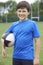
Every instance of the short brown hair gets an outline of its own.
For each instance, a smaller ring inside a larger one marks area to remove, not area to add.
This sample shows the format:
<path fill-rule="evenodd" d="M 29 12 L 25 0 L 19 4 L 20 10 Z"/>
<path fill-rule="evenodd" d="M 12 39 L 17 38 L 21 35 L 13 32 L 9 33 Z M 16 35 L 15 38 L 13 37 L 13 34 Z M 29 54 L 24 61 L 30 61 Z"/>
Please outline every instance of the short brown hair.
<path fill-rule="evenodd" d="M 16 10 L 22 8 L 20 9 L 26 8 L 28 11 L 29 13 L 30 9 L 30 4 L 29 3 L 25 1 L 22 1 L 18 3 L 17 6 Z"/>

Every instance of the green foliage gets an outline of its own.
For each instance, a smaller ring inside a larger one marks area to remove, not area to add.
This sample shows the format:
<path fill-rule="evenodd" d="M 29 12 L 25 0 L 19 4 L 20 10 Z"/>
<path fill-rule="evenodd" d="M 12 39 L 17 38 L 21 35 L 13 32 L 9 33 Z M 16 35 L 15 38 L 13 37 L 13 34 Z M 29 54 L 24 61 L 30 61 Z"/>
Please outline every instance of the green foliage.
<path fill-rule="evenodd" d="M 43 2 L 40 2 L 40 9 L 43 9 Z"/>
<path fill-rule="evenodd" d="M 33 16 L 36 16 L 37 18 L 38 14 L 38 6 L 39 6 L 39 11 L 40 21 L 43 21 L 43 2 L 40 1 L 39 3 L 38 0 L 30 6 L 32 6 L 32 9 L 33 13 L 32 11 Z M 35 20 L 37 20 L 36 18 Z M 39 5 L 38 5 L 38 4 L 39 4 Z"/>
<path fill-rule="evenodd" d="M 18 20 L 17 14 L 15 13 L 9 13 L 8 16 L 7 20 L 9 21 L 7 22 L 14 22 Z"/>
<path fill-rule="evenodd" d="M 30 6 L 32 6 L 32 10 L 33 12 L 32 11 L 33 16 L 36 16 L 37 18 L 38 14 L 38 0 Z"/>
<path fill-rule="evenodd" d="M 3 15 L 2 20 L 4 22 L 14 22 L 18 20 L 17 14 L 14 12 L 15 13 L 11 12 L 13 13 L 5 14 Z"/>
<path fill-rule="evenodd" d="M 0 22 L 13 22 L 13 21 L 17 21 L 18 20 L 17 14 L 15 13 L 16 12 L 16 5 L 18 4 L 15 1 L 10 0 L 4 3 L 0 3 L 1 4 L 1 6 L 0 6 L 3 9 L 3 6 L 5 10 L 7 7 L 8 13 L 5 13 L 3 12 L 3 15 L 2 16 L 0 16 Z M 2 4 L 4 4 L 4 5 L 2 5 Z M 2 7 L 1 6 L 2 6 Z"/>
<path fill-rule="evenodd" d="M 41 2 L 40 5 L 40 20 L 43 21 L 43 2 Z"/>
<path fill-rule="evenodd" d="M 11 13 L 13 12 L 13 14 L 16 10 L 16 5 L 18 4 L 14 1 L 10 2 L 13 4 L 11 6 L 10 4 L 10 9 L 8 10 L 10 14 Z"/>
<path fill-rule="evenodd" d="M 17 14 L 14 12 L 16 12 L 16 8 L 17 4 L 15 1 L 16 0 L 12 1 L 14 0 L 8 0 L 8 1 L 4 3 L 2 2 L 0 2 L 0 10 L 1 12 L 1 9 L 5 8 L 4 9 L 8 8 L 8 13 L 4 13 L 4 11 L 2 17 L 0 12 L 0 21 L 1 22 L 7 22 L 5 21 L 10 22 L 17 21 L 18 19 Z M 36 0 L 36 2 L 32 4 L 31 3 L 32 9 L 33 13 L 32 11 L 33 16 L 38 16 L 38 0 Z M 39 5 L 39 10 L 40 20 L 43 21 L 43 2 L 40 2 Z M 28 17 L 31 18 L 31 16 Z M 35 18 L 35 20 L 36 20 L 36 19 Z"/>
<path fill-rule="evenodd" d="M 0 7 L 5 5 L 4 4 L 3 2 L 0 2 Z"/>

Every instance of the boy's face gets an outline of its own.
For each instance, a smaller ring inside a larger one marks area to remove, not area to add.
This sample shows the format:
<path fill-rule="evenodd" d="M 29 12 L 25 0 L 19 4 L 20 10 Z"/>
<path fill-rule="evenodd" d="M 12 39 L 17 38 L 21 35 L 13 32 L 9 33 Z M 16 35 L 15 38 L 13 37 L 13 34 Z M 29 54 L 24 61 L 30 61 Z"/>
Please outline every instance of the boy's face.
<path fill-rule="evenodd" d="M 17 14 L 20 20 L 22 21 L 26 19 L 30 13 L 31 12 L 27 12 L 29 11 L 25 8 L 21 9 L 22 8 L 18 9 L 17 10 Z"/>

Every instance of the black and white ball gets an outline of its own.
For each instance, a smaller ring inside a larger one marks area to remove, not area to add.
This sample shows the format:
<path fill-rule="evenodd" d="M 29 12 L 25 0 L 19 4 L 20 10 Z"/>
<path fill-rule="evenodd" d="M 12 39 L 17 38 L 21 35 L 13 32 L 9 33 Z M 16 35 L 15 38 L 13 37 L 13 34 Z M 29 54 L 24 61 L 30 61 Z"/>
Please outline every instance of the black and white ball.
<path fill-rule="evenodd" d="M 15 43 L 15 37 L 13 33 L 9 33 L 4 40 L 4 38 L 2 38 L 2 44 L 3 42 L 6 47 L 10 47 L 14 45 Z"/>

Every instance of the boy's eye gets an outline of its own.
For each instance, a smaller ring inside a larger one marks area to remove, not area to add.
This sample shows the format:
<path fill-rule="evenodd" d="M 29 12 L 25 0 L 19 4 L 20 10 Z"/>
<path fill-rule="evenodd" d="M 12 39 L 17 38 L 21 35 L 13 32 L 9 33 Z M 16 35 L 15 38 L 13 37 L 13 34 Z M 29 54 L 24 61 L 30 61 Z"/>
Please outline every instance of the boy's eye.
<path fill-rule="evenodd" d="M 21 10 L 17 11 L 20 12 L 21 12 Z"/>
<path fill-rule="evenodd" d="M 24 10 L 22 11 L 20 10 L 17 12 L 27 12 Z"/>
<path fill-rule="evenodd" d="M 22 11 L 25 12 L 27 11 Z"/>

